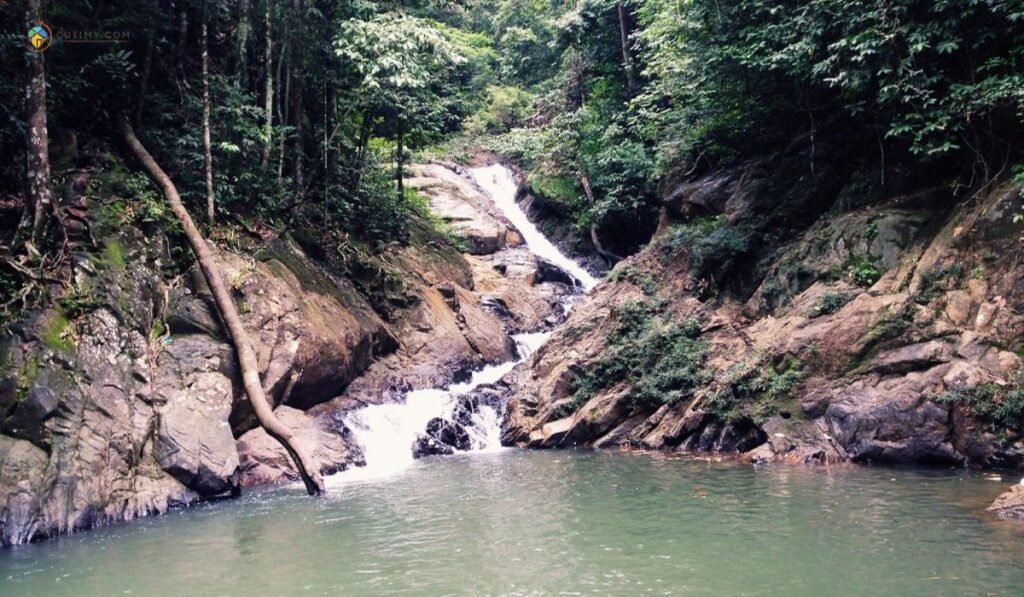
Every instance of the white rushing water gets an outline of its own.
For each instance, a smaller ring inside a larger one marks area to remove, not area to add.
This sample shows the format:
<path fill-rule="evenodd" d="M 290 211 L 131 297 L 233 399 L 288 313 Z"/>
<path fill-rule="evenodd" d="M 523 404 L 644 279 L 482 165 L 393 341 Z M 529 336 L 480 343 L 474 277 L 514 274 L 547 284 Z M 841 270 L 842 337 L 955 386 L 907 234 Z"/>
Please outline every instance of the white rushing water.
<path fill-rule="evenodd" d="M 554 264 L 570 274 L 579 281 L 584 290 L 591 290 L 599 281 L 577 263 L 562 253 L 530 220 L 515 201 L 518 185 L 511 171 L 499 164 L 489 166 L 470 169 L 470 174 L 477 184 L 492 197 L 495 204 L 523 236 L 529 249 L 538 256 Z"/>
<path fill-rule="evenodd" d="M 519 359 L 485 367 L 474 373 L 469 380 L 443 388 L 416 390 L 405 395 L 403 402 L 368 406 L 353 412 L 344 420 L 363 449 L 367 466 L 352 468 L 327 480 L 328 485 L 361 480 L 389 477 L 407 468 L 414 462 L 413 446 L 433 418 L 450 419 L 461 396 L 471 392 L 479 386 L 497 382 L 520 362 L 535 352 L 550 337 L 550 332 L 514 335 Z M 511 172 L 500 164 L 470 170 L 471 175 L 484 191 L 489 194 L 496 205 L 522 234 L 530 251 L 565 270 L 578 280 L 585 291 L 592 288 L 599 282 L 579 265 L 559 251 L 528 219 L 515 201 L 517 186 Z M 493 408 L 482 403 L 472 417 L 472 424 L 466 427 L 473 451 L 500 450 L 500 414 Z"/>
<path fill-rule="evenodd" d="M 441 389 L 426 389 L 413 391 L 406 394 L 403 402 L 367 406 L 354 412 L 345 419 L 346 423 L 363 449 L 366 466 L 350 469 L 328 480 L 328 485 L 334 483 L 388 477 L 405 469 L 414 462 L 413 445 L 433 418 L 450 418 L 460 396 L 468 393 L 482 385 L 495 383 L 539 348 L 550 337 L 550 332 L 513 335 L 520 359 L 485 367 L 473 373 L 469 380 Z M 501 449 L 500 438 L 500 416 L 494 408 L 481 404 L 473 417 L 473 425 L 466 427 L 474 451 L 492 451 Z"/>

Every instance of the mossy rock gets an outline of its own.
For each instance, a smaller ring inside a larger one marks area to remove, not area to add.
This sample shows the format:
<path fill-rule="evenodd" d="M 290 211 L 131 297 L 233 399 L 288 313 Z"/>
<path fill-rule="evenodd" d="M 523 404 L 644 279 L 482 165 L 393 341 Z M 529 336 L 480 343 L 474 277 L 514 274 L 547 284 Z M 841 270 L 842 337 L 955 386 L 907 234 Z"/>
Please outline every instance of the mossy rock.
<path fill-rule="evenodd" d="M 580 196 L 580 190 L 575 180 L 564 176 L 549 176 L 538 171 L 534 171 L 529 174 L 526 181 L 529 192 L 543 199 L 563 215 L 571 213 Z"/>
<path fill-rule="evenodd" d="M 52 309 L 41 317 L 37 336 L 44 346 L 54 351 L 69 351 L 74 349 L 74 341 L 67 336 L 71 325 L 70 317 L 61 309 Z"/>

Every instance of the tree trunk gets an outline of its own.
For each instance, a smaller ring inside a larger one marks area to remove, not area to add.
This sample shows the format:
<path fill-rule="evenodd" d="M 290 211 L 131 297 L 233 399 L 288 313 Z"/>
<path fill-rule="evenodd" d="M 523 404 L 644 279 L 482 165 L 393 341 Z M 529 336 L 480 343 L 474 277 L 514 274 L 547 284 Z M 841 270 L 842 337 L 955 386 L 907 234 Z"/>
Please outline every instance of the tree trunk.
<path fill-rule="evenodd" d="M 238 32 L 237 43 L 236 86 L 241 89 L 248 89 L 248 57 L 247 53 L 250 30 L 250 7 L 249 0 L 239 0 Z"/>
<path fill-rule="evenodd" d="M 404 134 L 400 119 L 397 126 L 396 168 L 397 188 L 400 200 L 404 197 L 403 165 L 404 153 Z"/>
<path fill-rule="evenodd" d="M 244 388 L 258 420 L 267 433 L 281 444 L 290 455 L 310 495 L 321 495 L 325 489 L 318 470 L 302 444 L 296 438 L 293 431 L 276 417 L 262 387 L 255 353 L 241 321 L 236 307 L 223 282 L 209 247 L 186 210 L 174 184 L 136 137 L 126 116 L 122 115 L 118 120 L 119 132 L 134 155 L 142 164 L 150 176 L 158 183 L 183 229 L 213 296 L 219 313 L 229 332 L 238 358 Z"/>
<path fill-rule="evenodd" d="M 623 2 L 618 2 L 617 5 L 620 34 L 620 42 L 624 68 L 627 79 L 628 89 L 631 95 L 635 94 L 637 87 L 636 77 L 632 58 L 628 46 L 628 27 L 626 13 Z"/>
<path fill-rule="evenodd" d="M 178 44 L 178 51 L 179 63 L 187 55 L 186 50 L 188 35 L 189 22 L 188 21 L 188 11 L 187 6 L 182 6 L 179 17 Z"/>
<path fill-rule="evenodd" d="M 155 26 L 149 29 L 147 36 L 146 47 L 143 62 L 143 68 L 140 77 L 139 95 L 137 99 L 136 110 L 134 116 L 134 122 L 136 127 L 141 126 L 146 96 L 148 91 L 148 84 L 152 67 L 153 56 L 156 33 Z"/>
<path fill-rule="evenodd" d="M 278 61 L 278 81 L 277 106 L 279 123 L 287 125 L 288 121 L 288 106 L 286 100 L 289 94 L 290 84 L 290 63 L 286 61 L 288 43 L 286 40 Z M 278 140 L 279 151 L 276 178 L 276 184 L 278 195 L 283 192 L 283 182 L 286 134 L 281 134 Z M 284 77 L 282 82 L 281 75 L 282 67 L 284 71 Z M 287 41 L 287 31 L 284 37 Z"/>
<path fill-rule="evenodd" d="M 273 141 L 272 137 L 273 129 L 274 91 L 274 75 L 272 57 L 272 0 L 265 0 L 264 22 L 266 43 L 264 56 L 265 68 L 264 103 L 265 117 L 264 128 L 265 142 L 261 159 L 261 166 L 264 171 L 268 168 Z"/>
<path fill-rule="evenodd" d="M 28 200 L 25 210 L 31 210 L 32 217 L 31 242 L 36 245 L 43 231 L 48 212 L 53 208 L 53 194 L 50 185 L 50 164 L 48 142 L 45 68 L 44 53 L 31 51 L 27 54 L 31 65 L 31 77 L 27 88 L 26 103 L 28 112 L 26 125 L 28 189 Z M 28 25 L 27 30 L 35 23 L 40 21 L 42 10 L 42 0 L 29 0 L 27 16 Z"/>
<path fill-rule="evenodd" d="M 202 97 L 203 119 L 203 135 L 204 169 L 207 199 L 206 213 L 208 225 L 212 227 L 215 222 L 213 175 L 210 124 L 209 62 L 207 10 L 207 5 L 204 0 L 201 30 L 201 66 L 203 93 Z"/>
<path fill-rule="evenodd" d="M 293 168 L 294 180 L 294 186 L 298 200 L 301 200 L 305 189 L 304 151 L 305 147 L 305 135 L 303 101 L 303 50 L 305 43 L 303 36 L 303 0 L 292 0 L 290 20 L 291 24 L 289 33 L 291 37 L 290 46 L 290 63 L 293 80 L 290 81 L 290 112 L 295 131 L 294 164 Z"/>

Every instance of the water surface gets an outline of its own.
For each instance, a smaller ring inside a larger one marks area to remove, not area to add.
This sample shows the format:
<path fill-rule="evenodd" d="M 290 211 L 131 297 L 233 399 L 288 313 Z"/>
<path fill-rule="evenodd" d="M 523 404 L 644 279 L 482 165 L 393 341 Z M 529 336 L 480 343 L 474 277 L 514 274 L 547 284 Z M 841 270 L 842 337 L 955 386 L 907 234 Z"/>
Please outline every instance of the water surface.
<path fill-rule="evenodd" d="M 779 466 L 762 468 L 618 453 L 505 451 L 420 460 L 391 478 L 335 484 L 326 499 L 307 498 L 299 487 L 252 492 L 239 499 L 0 552 L 0 595 L 261 595 L 265 594 L 440 595 L 1019 595 L 1024 584 L 1024 534 L 1016 525 L 997 521 L 982 511 L 1004 486 L 964 471 L 932 471 L 852 467 L 824 468 Z"/>

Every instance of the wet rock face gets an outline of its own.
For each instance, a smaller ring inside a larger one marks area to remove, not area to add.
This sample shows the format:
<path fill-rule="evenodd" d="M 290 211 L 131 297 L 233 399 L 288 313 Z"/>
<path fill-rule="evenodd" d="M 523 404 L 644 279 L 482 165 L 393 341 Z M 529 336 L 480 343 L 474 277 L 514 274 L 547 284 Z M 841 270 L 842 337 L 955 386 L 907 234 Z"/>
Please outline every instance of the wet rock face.
<path fill-rule="evenodd" d="M 8 418 L 1 439 L 0 520 L 4 521 L 0 540 L 5 544 L 19 543 L 110 522 L 163 512 L 173 506 L 195 502 L 204 494 L 228 492 L 233 486 L 237 459 L 224 441 L 231 438 L 228 427 L 208 439 L 211 453 L 187 438 L 198 418 L 206 422 L 207 414 L 191 418 L 172 401 L 166 426 L 161 429 L 161 415 L 170 398 L 167 384 L 184 393 L 195 383 L 194 394 L 216 399 L 213 419 L 225 424 L 230 410 L 230 383 L 220 369 L 221 354 L 199 366 L 200 357 L 184 346 L 177 359 L 170 352 L 161 360 L 150 349 L 149 338 L 161 300 L 155 257 L 139 236 L 129 230 L 107 243 L 118 243 L 120 253 L 137 265 L 129 269 L 119 262 L 74 260 L 82 266 L 74 272 L 79 290 L 105 297 L 103 305 L 72 320 L 58 307 L 50 308 L 4 341 L 0 359 L 9 364 L 3 386 L 14 394 L 0 396 Z M 160 435 L 179 449 L 162 463 L 155 454 Z M 189 478 L 184 483 L 164 468 Z"/>
<path fill-rule="evenodd" d="M 418 438 L 413 448 L 413 456 L 417 458 L 434 455 L 450 455 L 457 451 L 465 451 L 471 448 L 470 436 L 462 424 L 441 418 L 434 418 L 428 422 L 425 433 Z"/>
<path fill-rule="evenodd" d="M 458 397 L 452 411 L 450 419 L 442 418 L 434 418 L 429 421 L 424 432 L 416 441 L 413 447 L 414 458 L 436 455 L 450 455 L 460 451 L 467 451 L 473 448 L 473 441 L 470 435 L 470 430 L 477 426 L 481 408 L 489 408 L 501 414 L 507 394 L 502 389 L 488 386 L 481 386 L 470 393 Z"/>
<path fill-rule="evenodd" d="M 490 255 L 512 245 L 521 244 L 518 233 L 467 178 L 444 166 L 436 164 L 412 166 L 410 170 L 412 176 L 407 182 L 408 186 L 426 194 L 429 198 L 432 212 L 454 228 L 464 238 L 468 253 L 472 255 Z"/>
<path fill-rule="evenodd" d="M 571 287 L 577 286 L 580 283 L 571 275 L 554 264 L 544 259 L 537 258 L 537 265 L 536 282 L 552 282 L 562 284 Z"/>

